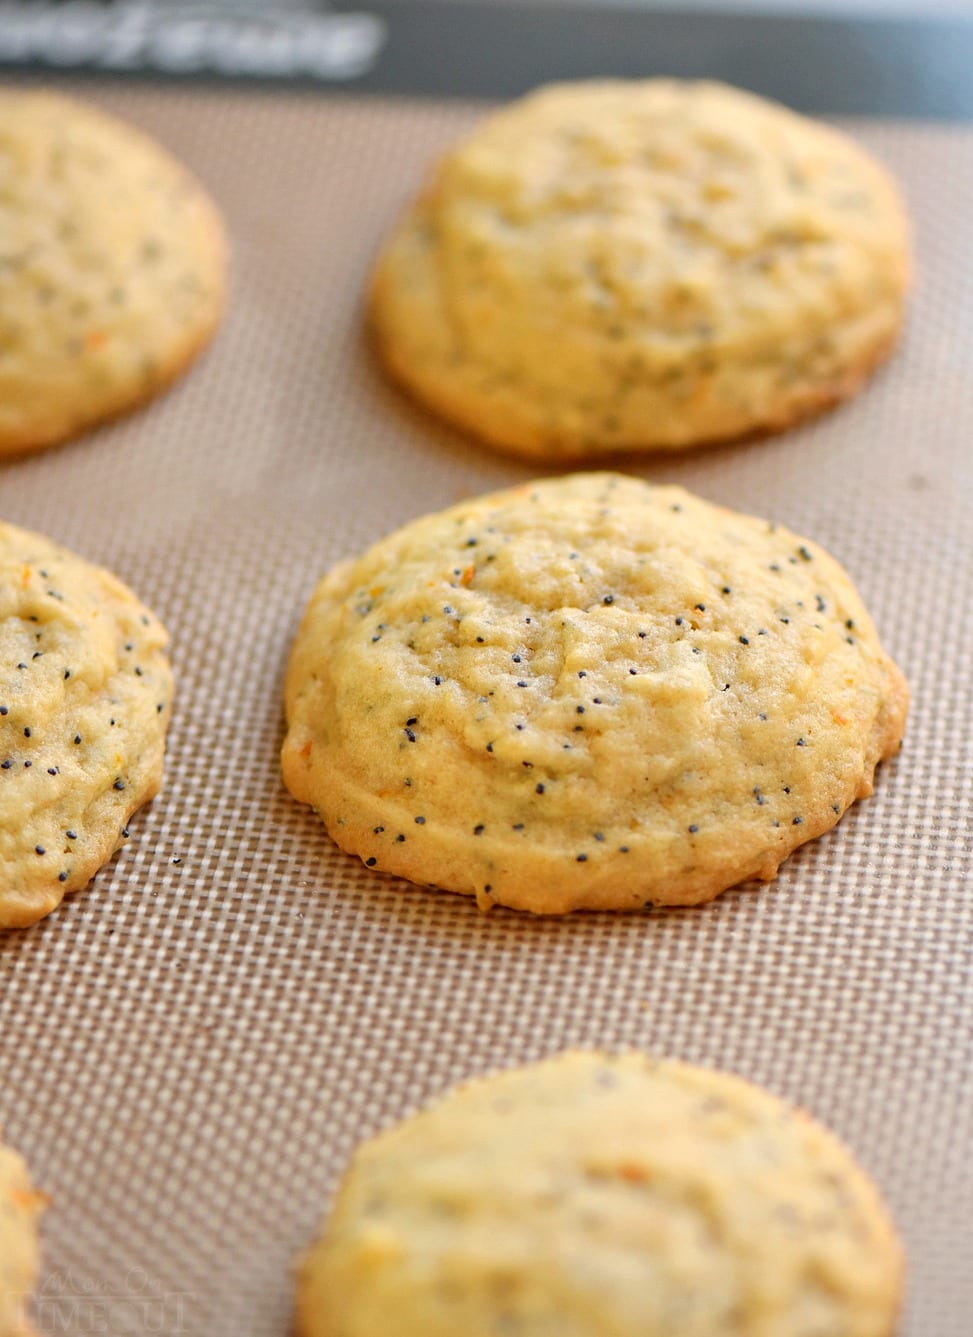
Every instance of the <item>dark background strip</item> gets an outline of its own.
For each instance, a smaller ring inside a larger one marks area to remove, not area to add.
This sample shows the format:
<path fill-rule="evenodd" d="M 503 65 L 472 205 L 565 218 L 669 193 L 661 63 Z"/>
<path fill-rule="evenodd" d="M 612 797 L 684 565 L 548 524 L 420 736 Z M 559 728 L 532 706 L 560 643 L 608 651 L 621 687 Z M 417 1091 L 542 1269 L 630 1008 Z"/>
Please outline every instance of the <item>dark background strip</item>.
<path fill-rule="evenodd" d="M 807 16 L 659 11 L 622 5 L 446 3 L 442 0 L 365 0 L 324 8 L 241 4 L 208 7 L 171 0 L 153 6 L 73 0 L 67 5 L 0 0 L 0 67 L 48 76 L 53 72 L 162 76 L 429 96 L 507 98 L 547 80 L 578 77 L 671 75 L 722 78 L 810 112 L 952 119 L 973 119 L 973 21 L 946 18 Z"/>

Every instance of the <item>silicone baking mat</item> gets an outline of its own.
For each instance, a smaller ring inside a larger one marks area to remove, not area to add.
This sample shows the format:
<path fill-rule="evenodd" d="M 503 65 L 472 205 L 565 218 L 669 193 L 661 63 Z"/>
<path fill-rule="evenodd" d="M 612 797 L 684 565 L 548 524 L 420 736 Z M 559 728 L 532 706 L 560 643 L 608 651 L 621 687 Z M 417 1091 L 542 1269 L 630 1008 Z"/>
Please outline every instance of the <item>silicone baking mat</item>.
<path fill-rule="evenodd" d="M 293 1258 L 312 1236 L 355 1141 L 462 1078 L 574 1045 L 643 1048 L 737 1071 L 804 1105 L 844 1137 L 889 1197 L 912 1263 L 903 1337 L 968 1337 L 973 1329 L 973 997 L 970 894 L 973 617 L 973 254 L 973 127 L 862 120 L 845 124 L 898 174 L 915 215 L 919 277 L 902 349 L 856 402 L 779 438 L 624 467 L 782 522 L 821 541 L 847 565 L 914 691 L 905 751 L 881 772 L 876 796 L 786 863 L 774 887 L 734 891 L 702 910 L 536 921 L 375 876 L 331 845 L 317 819 L 282 791 L 277 768 L 284 659 L 305 599 L 327 566 L 416 515 L 537 472 L 472 445 L 412 407 L 381 381 L 360 332 L 362 283 L 380 240 L 431 157 L 479 114 L 474 104 L 91 84 L 81 91 L 155 133 L 201 175 L 225 211 L 233 243 L 233 302 L 214 348 L 180 385 L 145 411 L 54 452 L 0 464 L 0 514 L 50 535 L 121 574 L 170 626 L 178 689 L 164 793 L 132 823 L 132 841 L 89 887 L 41 925 L 0 940 L 0 1119 L 53 1201 L 44 1223 L 45 1264 L 35 1313 L 44 1332 L 276 1337 L 290 1330 Z"/>

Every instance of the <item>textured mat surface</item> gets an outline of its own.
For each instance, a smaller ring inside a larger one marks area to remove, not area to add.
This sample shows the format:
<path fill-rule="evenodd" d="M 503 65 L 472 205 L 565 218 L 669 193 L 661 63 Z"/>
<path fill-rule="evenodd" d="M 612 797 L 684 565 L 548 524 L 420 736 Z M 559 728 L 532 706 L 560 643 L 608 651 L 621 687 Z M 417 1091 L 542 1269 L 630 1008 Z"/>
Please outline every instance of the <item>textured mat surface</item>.
<path fill-rule="evenodd" d="M 969 1337 L 973 1307 L 970 1224 L 973 1210 L 973 917 L 971 874 L 973 591 L 973 253 L 973 129 L 860 121 L 849 127 L 900 176 L 916 218 L 920 278 L 901 352 L 855 403 L 781 438 L 626 467 L 785 523 L 823 543 L 846 564 L 914 691 L 905 751 L 881 773 L 876 796 L 787 863 L 774 888 L 733 892 L 703 910 L 538 922 L 376 878 L 332 846 L 314 815 L 292 803 L 278 781 L 282 676 L 288 645 L 307 595 L 324 568 L 413 516 L 533 472 L 464 442 L 383 386 L 359 335 L 361 286 L 376 247 L 431 155 L 473 120 L 473 106 L 86 85 L 86 93 L 151 130 L 197 170 L 225 209 L 234 244 L 230 318 L 212 350 L 181 385 L 142 413 L 52 453 L 0 465 L 0 515 L 49 534 L 125 577 L 171 628 L 178 689 L 164 794 L 133 823 L 131 843 L 87 890 L 31 932 L 0 935 L 0 1120 L 54 1200 L 45 1224 L 46 1267 L 36 1317 L 47 1333 L 184 1333 L 199 1337 L 274 1337 L 289 1330 L 292 1258 L 312 1234 L 355 1140 L 462 1077 L 573 1045 L 637 1046 L 735 1070 L 806 1106 L 845 1138 L 888 1195 L 909 1249 L 912 1281 L 903 1337 Z"/>

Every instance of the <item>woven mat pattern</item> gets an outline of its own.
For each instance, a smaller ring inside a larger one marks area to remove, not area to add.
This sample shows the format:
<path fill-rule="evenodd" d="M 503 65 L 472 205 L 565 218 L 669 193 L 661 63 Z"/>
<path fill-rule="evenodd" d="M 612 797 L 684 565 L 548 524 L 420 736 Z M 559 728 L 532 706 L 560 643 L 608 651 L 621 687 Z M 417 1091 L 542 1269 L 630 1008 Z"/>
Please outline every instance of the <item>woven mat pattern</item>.
<path fill-rule="evenodd" d="M 882 771 L 876 796 L 788 862 L 774 888 L 734 891 L 703 910 L 539 922 L 378 878 L 331 845 L 318 821 L 283 792 L 277 768 L 284 659 L 305 599 L 326 567 L 416 515 L 536 472 L 466 443 L 382 384 L 360 336 L 361 286 L 380 240 L 432 155 L 474 120 L 472 105 L 87 84 L 84 93 L 154 132 L 207 181 L 229 220 L 234 258 L 232 309 L 214 348 L 180 385 L 145 411 L 57 451 L 0 465 L 0 515 L 48 534 L 121 574 L 170 626 L 178 688 L 165 791 L 133 824 L 133 840 L 88 890 L 32 931 L 0 935 L 0 1121 L 51 1195 L 37 1323 L 48 1333 L 175 1333 L 204 1337 L 280 1337 L 290 1329 L 292 1259 L 313 1233 L 355 1141 L 461 1078 L 573 1045 L 636 1046 L 734 1070 L 805 1106 L 843 1136 L 887 1193 L 912 1260 L 904 1337 L 970 1337 L 973 1311 L 973 1005 L 971 871 L 973 592 L 973 251 L 973 128 L 864 122 L 848 126 L 901 178 L 916 220 L 919 281 L 902 350 L 856 402 L 782 438 L 627 466 L 812 535 L 845 562 L 914 691 L 905 752 Z"/>

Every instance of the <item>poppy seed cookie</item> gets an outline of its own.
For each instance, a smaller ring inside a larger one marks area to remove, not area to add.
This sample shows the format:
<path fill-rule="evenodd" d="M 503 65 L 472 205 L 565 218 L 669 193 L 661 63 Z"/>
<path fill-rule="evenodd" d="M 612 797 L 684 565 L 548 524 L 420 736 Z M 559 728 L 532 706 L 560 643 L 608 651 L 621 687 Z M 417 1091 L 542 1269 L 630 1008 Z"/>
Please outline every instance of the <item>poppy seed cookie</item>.
<path fill-rule="evenodd" d="M 852 394 L 891 349 L 900 327 L 909 271 L 909 246 L 903 205 L 887 173 L 845 135 L 747 93 L 716 83 L 651 80 L 550 86 L 490 116 L 444 158 L 395 231 L 375 270 L 370 311 L 380 354 L 393 376 L 426 404 L 460 427 L 509 452 L 544 460 L 590 458 L 621 450 L 677 449 L 760 431 L 779 430 Z"/>
<path fill-rule="evenodd" d="M 0 928 L 28 926 L 52 911 L 66 894 L 82 889 L 128 835 L 127 820 L 160 788 L 173 682 L 164 652 L 167 636 L 159 622 L 117 578 L 40 536 L 0 522 Z"/>
<path fill-rule="evenodd" d="M 317 808 L 335 842 L 379 871 L 538 913 L 704 902 L 745 878 L 771 879 L 792 849 L 832 827 L 851 802 L 870 793 L 876 763 L 899 748 L 908 694 L 846 574 L 826 552 L 780 527 L 719 508 L 683 491 L 613 474 L 580 474 L 501 491 L 411 523 L 324 578 L 312 597 L 292 651 L 286 686 L 285 780 L 293 795 Z"/>
<path fill-rule="evenodd" d="M 322 1237 L 305 1256 L 299 1276 L 298 1311 L 300 1337 L 498 1337 L 732 1337 L 892 1337 L 902 1289 L 902 1256 L 892 1224 L 876 1190 L 838 1140 L 807 1116 L 737 1077 L 636 1054 L 570 1053 L 468 1084 L 358 1148 Z"/>
<path fill-rule="evenodd" d="M 225 246 L 222 223 L 211 201 L 180 164 L 139 131 L 89 106 L 46 91 L 0 90 L 0 455 L 49 446 L 139 404 L 167 385 L 211 338 L 223 310 L 225 280 Z"/>
<path fill-rule="evenodd" d="M 35 1330 L 27 1318 L 28 1298 L 36 1278 L 38 1263 L 37 1218 L 45 1203 L 44 1196 L 32 1188 L 24 1160 L 16 1153 L 0 1142 L 0 1337 L 34 1337 Z"/>

